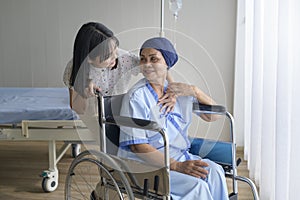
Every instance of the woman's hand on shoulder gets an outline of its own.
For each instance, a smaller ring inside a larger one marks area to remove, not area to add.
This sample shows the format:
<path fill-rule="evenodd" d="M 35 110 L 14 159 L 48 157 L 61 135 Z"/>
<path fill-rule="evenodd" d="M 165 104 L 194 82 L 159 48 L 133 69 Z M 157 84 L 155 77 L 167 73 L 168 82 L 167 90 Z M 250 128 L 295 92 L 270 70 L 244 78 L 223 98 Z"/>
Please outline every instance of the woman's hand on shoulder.
<path fill-rule="evenodd" d="M 173 111 L 176 103 L 176 95 L 173 93 L 168 93 L 168 92 L 164 94 L 159 100 L 158 105 L 162 105 L 161 109 L 160 107 L 160 112 L 164 111 L 165 109 L 165 114 Z"/>
<path fill-rule="evenodd" d="M 194 96 L 194 92 L 192 86 L 188 84 L 175 82 L 170 82 L 172 83 L 169 83 L 167 90 L 163 97 L 160 98 L 158 104 L 162 106 L 160 110 L 161 111 L 165 110 L 165 113 L 172 112 L 174 109 L 176 102 L 176 98 L 179 96 Z"/>

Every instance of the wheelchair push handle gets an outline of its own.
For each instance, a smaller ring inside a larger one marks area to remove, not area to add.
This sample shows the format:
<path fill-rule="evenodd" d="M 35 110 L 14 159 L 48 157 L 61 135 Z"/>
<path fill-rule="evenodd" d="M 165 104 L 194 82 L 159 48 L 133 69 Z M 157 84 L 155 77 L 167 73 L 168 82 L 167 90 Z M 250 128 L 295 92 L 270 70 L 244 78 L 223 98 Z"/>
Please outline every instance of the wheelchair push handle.
<path fill-rule="evenodd" d="M 104 95 L 103 94 L 100 90 L 94 89 L 94 94 L 98 97 L 103 97 Z"/>

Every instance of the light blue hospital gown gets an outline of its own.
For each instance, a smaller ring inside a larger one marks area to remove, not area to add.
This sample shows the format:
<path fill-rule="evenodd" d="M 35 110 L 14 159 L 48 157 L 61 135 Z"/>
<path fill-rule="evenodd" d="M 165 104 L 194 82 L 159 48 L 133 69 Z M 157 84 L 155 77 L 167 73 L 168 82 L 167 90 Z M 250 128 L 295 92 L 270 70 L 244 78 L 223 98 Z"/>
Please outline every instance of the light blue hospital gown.
<path fill-rule="evenodd" d="M 124 97 L 121 112 L 121 116 L 128 116 L 136 118 L 152 120 L 158 122 L 165 130 L 169 137 L 170 149 L 170 156 L 178 161 L 194 160 L 201 159 L 199 156 L 193 155 L 188 152 L 190 145 L 187 135 L 188 128 L 191 122 L 193 97 L 178 97 L 177 100 L 174 111 L 166 115 L 159 112 L 158 99 L 157 95 L 146 79 L 141 79 Z M 171 195 L 173 200 L 180 199 L 192 200 L 196 199 L 207 200 L 224 200 L 228 199 L 228 194 L 224 172 L 221 166 L 207 159 L 202 159 L 209 164 L 209 165 L 206 169 L 210 172 L 205 180 L 174 171 L 170 172 Z M 130 159 L 142 160 L 129 150 L 129 145 L 134 144 L 140 144 L 147 143 L 163 152 L 163 140 L 159 133 L 151 131 L 121 127 L 120 142 L 120 147 L 118 153 L 119 157 L 132 158 Z"/>

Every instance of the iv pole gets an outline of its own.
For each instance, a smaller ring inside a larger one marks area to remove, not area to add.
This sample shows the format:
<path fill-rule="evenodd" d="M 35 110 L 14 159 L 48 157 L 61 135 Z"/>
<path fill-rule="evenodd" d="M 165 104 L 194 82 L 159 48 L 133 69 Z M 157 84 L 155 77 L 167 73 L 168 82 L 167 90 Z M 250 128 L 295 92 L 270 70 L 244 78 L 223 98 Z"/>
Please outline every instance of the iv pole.
<path fill-rule="evenodd" d="M 161 0 L 161 18 L 160 27 L 160 31 L 159 35 L 160 37 L 164 37 L 164 0 Z"/>

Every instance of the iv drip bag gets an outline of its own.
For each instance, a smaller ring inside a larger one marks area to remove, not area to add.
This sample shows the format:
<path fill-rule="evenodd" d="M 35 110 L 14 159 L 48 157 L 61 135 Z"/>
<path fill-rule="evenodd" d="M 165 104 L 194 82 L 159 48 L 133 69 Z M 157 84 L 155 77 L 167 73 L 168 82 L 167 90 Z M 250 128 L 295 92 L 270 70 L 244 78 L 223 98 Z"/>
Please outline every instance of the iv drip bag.
<path fill-rule="evenodd" d="M 182 0 L 169 0 L 169 8 L 170 10 L 173 14 L 176 19 L 178 16 L 178 12 L 182 7 Z"/>

